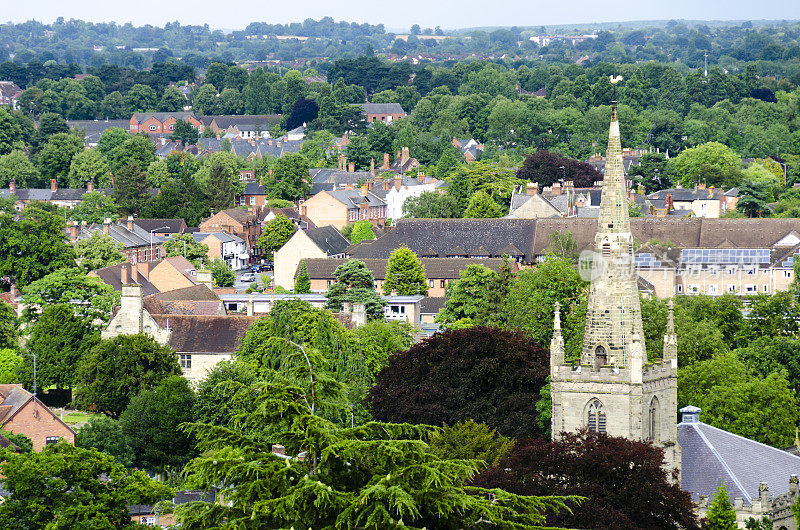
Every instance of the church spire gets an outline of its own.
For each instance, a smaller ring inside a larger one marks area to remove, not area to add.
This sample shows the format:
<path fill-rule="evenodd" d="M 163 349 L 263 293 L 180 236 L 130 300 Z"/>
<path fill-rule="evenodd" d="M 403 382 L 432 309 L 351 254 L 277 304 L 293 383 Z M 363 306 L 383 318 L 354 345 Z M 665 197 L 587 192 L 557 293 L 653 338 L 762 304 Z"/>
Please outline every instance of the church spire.
<path fill-rule="evenodd" d="M 582 364 L 592 366 L 595 371 L 602 366 L 624 367 L 641 366 L 646 362 L 637 279 L 633 257 L 633 239 L 631 235 L 627 191 L 624 169 L 615 90 L 613 102 L 597 232 L 595 239 L 595 254 L 592 264 L 592 274 L 582 355 Z M 611 82 L 616 85 L 622 77 L 612 77 Z"/>

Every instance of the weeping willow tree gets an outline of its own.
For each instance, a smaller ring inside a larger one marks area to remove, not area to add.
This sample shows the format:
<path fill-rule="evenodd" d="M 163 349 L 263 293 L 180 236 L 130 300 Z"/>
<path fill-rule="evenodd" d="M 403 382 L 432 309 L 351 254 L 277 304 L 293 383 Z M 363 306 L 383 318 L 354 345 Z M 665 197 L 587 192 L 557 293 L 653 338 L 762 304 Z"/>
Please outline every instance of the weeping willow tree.
<path fill-rule="evenodd" d="M 181 528 L 188 530 L 214 528 L 259 529 L 299 528 L 328 529 L 338 528 L 379 529 L 428 528 L 447 529 L 478 528 L 542 528 L 547 512 L 566 510 L 579 499 L 572 497 L 535 497 L 514 495 L 499 489 L 484 489 L 467 485 L 484 464 L 481 460 L 442 459 L 434 454 L 425 441 L 432 427 L 371 422 L 352 428 L 342 427 L 329 419 L 346 404 L 345 385 L 318 367 L 326 365 L 321 351 L 282 337 L 271 337 L 272 346 L 282 348 L 281 366 L 258 391 L 254 411 L 237 418 L 242 430 L 194 423 L 183 426 L 197 437 L 202 456 L 190 462 L 185 471 L 197 485 L 220 491 L 215 503 L 194 502 L 179 507 L 175 515 Z M 269 426 L 274 433 L 273 440 L 285 447 L 286 457 L 273 453 L 271 444 L 241 433 L 257 426 Z"/>
<path fill-rule="evenodd" d="M 268 382 L 279 376 L 286 378 L 306 360 L 296 357 L 297 349 L 302 347 L 314 364 L 314 369 L 318 376 L 331 378 L 342 386 L 340 408 L 325 410 L 323 416 L 341 426 L 363 423 L 371 419 L 363 403 L 364 394 L 374 383 L 376 373 L 384 366 L 389 355 L 408 347 L 411 341 L 411 329 L 407 326 L 382 322 L 371 322 L 361 330 L 349 331 L 327 310 L 313 308 L 308 303 L 294 300 L 277 302 L 268 315 L 257 320 L 245 336 L 237 354 L 237 360 L 244 363 L 259 380 Z M 292 384 L 301 385 L 304 380 L 288 379 Z M 248 399 L 252 392 L 243 388 L 242 392 Z"/>

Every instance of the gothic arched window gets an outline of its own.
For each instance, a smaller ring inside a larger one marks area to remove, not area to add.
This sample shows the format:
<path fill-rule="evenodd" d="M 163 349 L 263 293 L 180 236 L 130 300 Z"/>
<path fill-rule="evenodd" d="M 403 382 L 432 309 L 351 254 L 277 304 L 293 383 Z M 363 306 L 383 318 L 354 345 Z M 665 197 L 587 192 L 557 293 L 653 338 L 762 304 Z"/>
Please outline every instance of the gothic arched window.
<path fill-rule="evenodd" d="M 602 255 L 605 256 L 610 256 L 611 252 L 611 246 L 607 239 L 602 244 Z"/>
<path fill-rule="evenodd" d="M 595 398 L 589 404 L 587 415 L 588 425 L 589 432 L 593 432 L 606 433 L 606 413 L 603 405 L 599 400 Z"/>
<path fill-rule="evenodd" d="M 651 401 L 650 404 L 648 416 L 648 440 L 655 442 L 659 442 L 660 432 L 660 419 L 659 402 L 658 398 L 654 396 Z"/>

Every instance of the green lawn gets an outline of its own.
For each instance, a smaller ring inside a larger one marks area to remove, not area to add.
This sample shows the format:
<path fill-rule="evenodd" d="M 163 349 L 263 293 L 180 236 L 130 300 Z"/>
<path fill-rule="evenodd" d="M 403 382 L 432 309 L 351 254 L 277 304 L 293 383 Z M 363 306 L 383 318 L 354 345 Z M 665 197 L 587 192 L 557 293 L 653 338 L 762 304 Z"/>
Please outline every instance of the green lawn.
<path fill-rule="evenodd" d="M 63 416 L 63 421 L 68 424 L 75 423 L 86 423 L 95 415 L 83 413 L 77 412 L 72 412 Z"/>

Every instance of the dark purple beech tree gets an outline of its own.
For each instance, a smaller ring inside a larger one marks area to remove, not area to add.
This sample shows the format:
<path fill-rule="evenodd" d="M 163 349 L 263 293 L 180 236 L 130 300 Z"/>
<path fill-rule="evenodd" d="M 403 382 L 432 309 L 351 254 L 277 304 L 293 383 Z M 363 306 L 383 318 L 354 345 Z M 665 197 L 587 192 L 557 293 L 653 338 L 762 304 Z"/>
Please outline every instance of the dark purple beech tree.
<path fill-rule="evenodd" d="M 519 440 L 508 454 L 494 467 L 484 471 L 473 480 L 473 485 L 486 488 L 501 488 L 509 492 L 524 495 L 577 495 L 585 498 L 581 505 L 572 509 L 572 513 L 564 512 L 547 517 L 547 526 L 623 530 L 659 529 L 664 530 L 699 529 L 690 495 L 682 490 L 662 466 L 663 451 L 648 443 L 594 433 L 580 432 L 563 434 L 555 441 L 540 439 Z"/>
<path fill-rule="evenodd" d="M 572 181 L 575 187 L 592 187 L 594 182 L 602 180 L 603 176 L 590 163 L 563 157 L 557 153 L 544 150 L 540 150 L 526 157 L 521 168 L 517 172 L 516 177 L 531 182 L 537 182 L 540 187 L 550 186 L 559 180 Z"/>
<path fill-rule="evenodd" d="M 387 366 L 378 374 L 376 383 L 366 399 L 376 421 L 439 425 L 469 420 L 486 424 L 504 436 L 518 438 L 544 435 L 537 421 L 536 403 L 549 371 L 549 353 L 536 342 L 528 338 L 524 333 L 485 327 L 474 327 L 438 334 L 390 358 Z"/>

